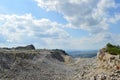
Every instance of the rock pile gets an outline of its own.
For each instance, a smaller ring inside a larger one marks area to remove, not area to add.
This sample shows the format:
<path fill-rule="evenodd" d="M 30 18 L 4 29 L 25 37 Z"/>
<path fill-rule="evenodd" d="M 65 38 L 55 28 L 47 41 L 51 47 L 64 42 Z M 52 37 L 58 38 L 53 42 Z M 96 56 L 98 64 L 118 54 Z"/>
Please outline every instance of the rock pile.
<path fill-rule="evenodd" d="M 91 77 L 90 80 L 120 80 L 120 71 L 112 71 L 109 75 L 103 72 L 95 75 L 96 76 Z"/>
<path fill-rule="evenodd" d="M 116 70 L 112 72 L 109 77 L 109 80 L 120 80 L 120 70 Z"/>

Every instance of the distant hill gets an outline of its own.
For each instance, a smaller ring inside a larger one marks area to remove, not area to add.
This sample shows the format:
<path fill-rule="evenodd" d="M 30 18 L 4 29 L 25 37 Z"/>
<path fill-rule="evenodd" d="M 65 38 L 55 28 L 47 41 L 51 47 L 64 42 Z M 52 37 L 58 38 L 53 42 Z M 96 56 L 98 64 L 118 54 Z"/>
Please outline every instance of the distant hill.
<path fill-rule="evenodd" d="M 91 58 L 96 56 L 98 51 L 99 50 L 91 50 L 87 51 L 67 51 L 67 53 L 71 56 L 75 58 L 80 58 L 78 57 L 83 58 Z"/>

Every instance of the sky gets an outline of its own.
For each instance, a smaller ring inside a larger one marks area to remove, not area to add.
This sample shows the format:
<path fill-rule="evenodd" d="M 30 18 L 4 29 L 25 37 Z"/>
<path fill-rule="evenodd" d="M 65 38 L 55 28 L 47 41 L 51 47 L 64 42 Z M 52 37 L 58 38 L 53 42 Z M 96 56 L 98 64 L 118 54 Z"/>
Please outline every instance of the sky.
<path fill-rule="evenodd" d="M 57 49 L 74 50 L 92 50 L 99 49 L 103 47 L 108 43 L 111 43 L 116 45 L 120 45 L 120 0 L 0 0 L 0 46 L 3 47 L 23 46 L 25 45 L 32 44 L 36 46 L 36 48 L 43 48 L 54 49 L 59 48 Z"/>

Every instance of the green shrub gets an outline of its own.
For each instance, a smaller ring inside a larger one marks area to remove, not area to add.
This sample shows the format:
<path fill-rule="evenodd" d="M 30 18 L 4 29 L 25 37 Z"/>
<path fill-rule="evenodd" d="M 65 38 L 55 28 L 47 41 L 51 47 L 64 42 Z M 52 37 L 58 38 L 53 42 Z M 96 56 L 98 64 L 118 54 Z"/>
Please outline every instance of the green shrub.
<path fill-rule="evenodd" d="M 113 45 L 109 43 L 106 45 L 106 51 L 111 54 L 114 55 L 120 55 L 120 46 Z"/>

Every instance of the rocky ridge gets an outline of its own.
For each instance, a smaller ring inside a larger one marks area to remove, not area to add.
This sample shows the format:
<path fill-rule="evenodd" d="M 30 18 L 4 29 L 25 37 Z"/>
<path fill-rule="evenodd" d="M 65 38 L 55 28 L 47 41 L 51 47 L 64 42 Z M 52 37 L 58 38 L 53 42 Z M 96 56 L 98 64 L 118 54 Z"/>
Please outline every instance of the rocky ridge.
<path fill-rule="evenodd" d="M 110 54 L 106 51 L 106 47 L 102 49 L 99 50 L 96 57 L 92 58 L 73 58 L 67 54 L 64 50 L 56 49 L 51 50 L 45 49 L 35 49 L 34 45 L 31 49 L 30 45 L 28 50 L 28 46 L 26 46 L 25 47 L 13 48 L 11 49 L 10 47 L 9 49 L 3 48 L 0 49 L 0 80 L 120 80 L 120 55 L 114 55 Z M 25 48 L 27 47 L 27 49 Z"/>
<path fill-rule="evenodd" d="M 26 50 L 26 47 L 19 47 L 21 49 L 18 49 L 18 47 L 13 49 L 14 48 L 10 49 L 10 48 L 8 49 L 4 48 L 3 50 L 1 47 L 0 52 L 0 80 L 70 80 L 69 78 L 72 74 L 73 70 L 74 71 L 72 67 L 67 66 L 66 64 L 71 63 L 72 59 L 65 51 L 57 49 L 52 50 L 44 49 L 40 49 L 36 50 L 32 48 L 29 48 L 28 50 L 28 45 Z"/>

